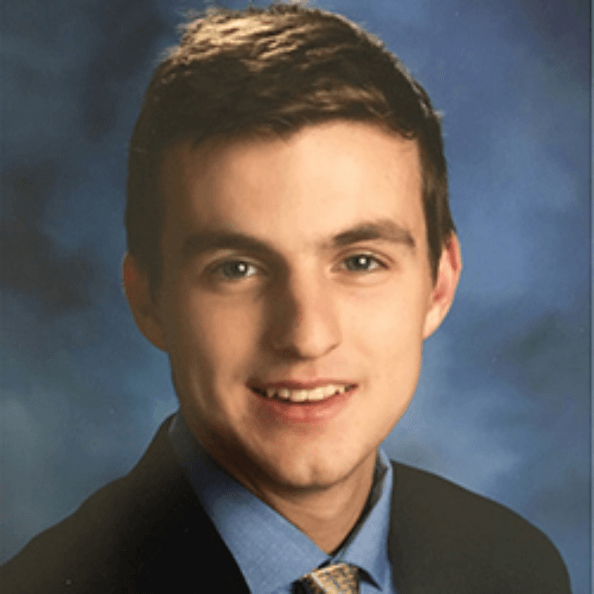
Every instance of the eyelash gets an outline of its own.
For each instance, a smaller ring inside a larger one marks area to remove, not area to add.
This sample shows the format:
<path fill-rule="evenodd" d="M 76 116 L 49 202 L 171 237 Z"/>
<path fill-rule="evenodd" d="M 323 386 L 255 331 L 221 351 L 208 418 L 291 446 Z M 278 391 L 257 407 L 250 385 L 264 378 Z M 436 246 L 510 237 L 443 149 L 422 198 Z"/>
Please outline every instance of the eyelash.
<path fill-rule="evenodd" d="M 388 267 L 383 262 L 375 256 L 369 253 L 361 252 L 349 256 L 342 261 L 342 265 L 350 272 L 361 273 L 372 272 L 379 269 L 384 269 Z M 349 269 L 347 265 L 349 261 L 352 263 L 357 261 L 361 262 L 361 260 L 365 260 L 368 262 L 372 262 L 374 266 L 360 269 Z"/>
<path fill-rule="evenodd" d="M 212 267 L 211 272 L 213 274 L 218 275 L 228 282 L 238 281 L 252 276 L 257 273 L 258 267 L 251 263 L 245 260 L 238 259 L 236 260 L 229 260 L 219 263 Z M 229 268 L 234 267 L 244 266 L 246 270 L 251 269 L 251 274 L 245 274 L 241 273 L 238 275 L 233 274 L 233 272 L 229 271 Z M 231 272 L 231 274 L 227 274 L 227 272 Z"/>
<path fill-rule="evenodd" d="M 262 269 L 246 260 L 239 259 L 224 261 L 216 264 L 211 268 L 210 273 L 214 275 L 218 276 L 227 282 L 237 282 L 251 277 L 258 273 Z M 364 252 L 359 252 L 342 259 L 340 267 L 348 272 L 357 274 L 368 273 L 387 268 L 386 264 L 374 255 Z M 360 268 L 356 267 L 366 261 L 367 265 Z"/>

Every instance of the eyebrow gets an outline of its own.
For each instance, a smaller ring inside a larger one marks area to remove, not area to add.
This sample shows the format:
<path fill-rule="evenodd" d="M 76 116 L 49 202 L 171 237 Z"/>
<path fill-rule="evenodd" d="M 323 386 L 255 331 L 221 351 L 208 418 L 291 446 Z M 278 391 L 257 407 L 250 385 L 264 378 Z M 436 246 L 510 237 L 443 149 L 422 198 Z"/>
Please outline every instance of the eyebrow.
<path fill-rule="evenodd" d="M 194 257 L 204 253 L 225 249 L 251 252 L 264 255 L 274 255 L 277 251 L 266 242 L 245 233 L 214 230 L 196 232 L 185 240 L 182 249 L 184 257 Z M 338 233 L 328 241 L 324 241 L 321 245 L 324 250 L 345 247 L 364 241 L 375 240 L 385 241 L 396 244 L 401 244 L 413 250 L 416 246 L 415 241 L 410 231 L 390 219 L 383 219 L 376 221 L 364 222 Z"/>
<path fill-rule="evenodd" d="M 383 219 L 376 221 L 364 222 L 340 233 L 333 238 L 331 242 L 331 247 L 345 247 L 362 241 L 375 240 L 380 240 L 398 244 L 402 244 L 414 250 L 416 246 L 414 238 L 411 232 L 404 227 L 389 219 Z"/>
<path fill-rule="evenodd" d="M 239 232 L 231 232 L 214 230 L 194 233 L 186 239 L 183 245 L 182 252 L 185 257 L 190 257 L 213 251 L 225 249 L 243 251 L 247 251 L 255 253 L 272 254 L 274 251 L 267 243 L 249 235 Z"/>

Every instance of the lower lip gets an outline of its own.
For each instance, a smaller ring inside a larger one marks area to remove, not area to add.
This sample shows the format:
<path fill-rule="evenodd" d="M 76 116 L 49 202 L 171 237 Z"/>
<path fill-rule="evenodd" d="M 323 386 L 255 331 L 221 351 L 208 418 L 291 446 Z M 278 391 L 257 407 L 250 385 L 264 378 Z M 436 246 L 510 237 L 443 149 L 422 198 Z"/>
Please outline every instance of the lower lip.
<path fill-rule="evenodd" d="M 289 400 L 283 400 L 276 398 L 269 398 L 251 391 L 257 398 L 257 405 L 260 413 L 271 418 L 290 423 L 300 424 L 315 423 L 329 420 L 336 416 L 345 408 L 356 391 L 356 385 L 348 390 L 318 401 L 293 402 Z"/>

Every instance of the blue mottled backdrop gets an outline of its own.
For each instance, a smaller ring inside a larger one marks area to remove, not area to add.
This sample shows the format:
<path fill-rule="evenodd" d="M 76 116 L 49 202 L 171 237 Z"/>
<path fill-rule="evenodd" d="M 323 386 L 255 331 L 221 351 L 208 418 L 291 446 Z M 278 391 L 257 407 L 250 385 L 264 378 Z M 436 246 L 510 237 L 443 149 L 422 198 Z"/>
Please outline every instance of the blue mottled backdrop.
<path fill-rule="evenodd" d="M 345 14 L 382 38 L 426 87 L 444 118 L 453 210 L 463 249 L 465 266 L 457 300 L 444 326 L 426 345 L 424 369 L 414 403 L 385 443 L 390 455 L 441 474 L 512 507 L 551 535 L 570 568 L 575 594 L 587 594 L 590 584 L 590 410 L 590 6 L 588 0 L 372 0 L 321 0 L 312 4 Z M 160 51 L 175 41 L 175 28 L 188 8 L 204 8 L 203 3 L 183 0 L 4 0 L 1 7 L 2 97 L 1 357 L 2 561 L 11 556 L 36 533 L 73 511 L 85 496 L 132 466 L 162 419 L 176 407 L 165 356 L 149 346 L 135 329 L 120 287 L 120 264 L 124 247 L 123 219 L 126 144 L 147 82 Z"/>

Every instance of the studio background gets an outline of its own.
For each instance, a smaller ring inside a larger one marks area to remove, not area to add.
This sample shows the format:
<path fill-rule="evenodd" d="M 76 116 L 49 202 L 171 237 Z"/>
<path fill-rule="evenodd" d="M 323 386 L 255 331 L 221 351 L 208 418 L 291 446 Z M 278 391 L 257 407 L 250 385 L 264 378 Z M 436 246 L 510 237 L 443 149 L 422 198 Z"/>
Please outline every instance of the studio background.
<path fill-rule="evenodd" d="M 443 115 L 452 209 L 463 249 L 464 269 L 456 301 L 442 329 L 426 343 L 424 365 L 415 401 L 384 444 L 390 456 L 435 472 L 508 505 L 544 530 L 559 548 L 569 568 L 575 594 L 588 594 L 590 583 L 590 424 L 590 8 L 588 0 L 502 0 L 478 3 L 467 0 L 321 0 L 311 5 L 340 12 L 382 38 L 422 83 Z M 35 534 L 74 511 L 81 501 L 104 483 L 127 472 L 142 453 L 159 423 L 176 408 L 166 357 L 148 344 L 136 330 L 120 287 L 120 264 L 125 247 L 123 222 L 127 143 L 158 53 L 176 41 L 175 28 L 187 8 L 205 8 L 199 0 L 4 0 L 1 7 L 2 225 L 0 230 L 1 340 L 1 562 L 10 558 Z M 220 2 L 238 8 L 248 2 Z"/>

